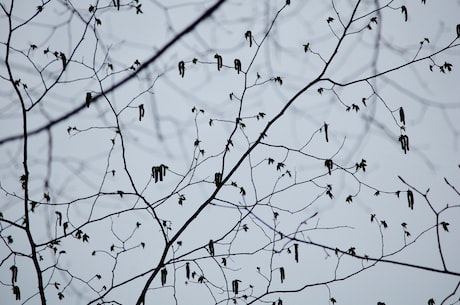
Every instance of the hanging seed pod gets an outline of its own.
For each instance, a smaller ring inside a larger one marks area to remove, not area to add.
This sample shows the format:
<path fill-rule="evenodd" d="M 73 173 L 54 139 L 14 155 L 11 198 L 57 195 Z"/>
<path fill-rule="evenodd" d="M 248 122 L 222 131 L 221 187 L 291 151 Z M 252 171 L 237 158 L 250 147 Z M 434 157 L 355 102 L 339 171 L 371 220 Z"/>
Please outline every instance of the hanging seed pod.
<path fill-rule="evenodd" d="M 179 73 L 183 79 L 184 76 L 185 70 L 185 65 L 184 61 L 180 61 L 178 64 Z"/>

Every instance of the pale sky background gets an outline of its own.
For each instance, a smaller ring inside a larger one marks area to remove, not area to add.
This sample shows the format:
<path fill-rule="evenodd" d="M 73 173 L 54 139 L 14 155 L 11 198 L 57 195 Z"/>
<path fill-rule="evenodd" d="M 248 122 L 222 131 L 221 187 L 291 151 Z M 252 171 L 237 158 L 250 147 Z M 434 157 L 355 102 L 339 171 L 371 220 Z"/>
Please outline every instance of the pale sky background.
<path fill-rule="evenodd" d="M 259 43 L 283 1 L 228 1 L 209 19 L 164 54 L 156 63 L 108 97 L 119 116 L 126 147 L 126 160 L 135 186 L 151 204 L 172 191 L 195 157 L 193 142 L 198 138 L 207 158 L 187 180 L 193 183 L 181 192 L 187 198 L 182 206 L 177 204 L 177 194 L 156 209 L 160 218 L 168 221 L 172 236 L 213 190 L 214 173 L 221 168 L 221 157 L 212 157 L 222 152 L 238 110 L 238 102 L 228 94 L 241 97 L 244 87 L 244 75 L 233 70 L 233 59 L 240 58 L 244 72 L 255 52 L 243 35 L 249 29 Z M 347 168 L 366 158 L 368 167 L 355 176 L 379 190 L 391 192 L 408 190 L 397 176 L 423 191 L 430 187 L 429 197 L 436 209 L 459 203 L 459 198 L 443 181 L 444 176 L 459 189 L 459 181 L 460 53 L 459 46 L 433 58 L 437 64 L 453 63 L 452 73 L 430 72 L 427 60 L 370 81 L 381 99 L 372 96 L 369 85 L 362 83 L 343 88 L 335 87 L 336 96 L 325 81 L 306 91 L 270 130 L 264 143 L 299 148 L 309 143 L 302 152 L 322 158 L 330 158 Z M 306 230 L 297 237 L 345 250 L 354 245 L 358 254 L 378 257 L 382 249 L 379 227 L 369 221 L 371 213 L 389 224 L 383 235 L 385 255 L 405 245 L 401 222 L 408 223 L 408 242 L 435 223 L 435 216 L 420 196 L 416 194 L 414 211 L 407 207 L 406 193 L 374 196 L 374 191 L 363 186 L 350 205 L 344 198 L 359 191 L 355 179 L 338 171 L 317 179 L 327 171 L 322 160 L 262 145 L 251 153 L 252 175 L 247 160 L 231 180 L 248 191 L 244 198 L 233 187 L 225 187 L 217 198 L 239 205 L 261 203 L 245 221 L 250 230 L 235 232 L 216 245 L 216 254 L 225 254 L 232 240 L 231 252 L 252 252 L 267 243 L 274 210 L 280 214 L 277 229 L 291 234 L 297 227 Z M 52 129 L 52 168 L 48 168 L 49 139 L 46 133 L 30 138 L 31 199 L 41 201 L 45 192 L 49 192 L 53 206 L 42 205 L 32 220 L 37 243 L 62 233 L 56 226 L 56 211 L 60 212 L 75 225 L 128 207 L 144 208 L 144 203 L 129 195 L 92 196 L 99 192 L 133 192 L 122 165 L 120 139 L 113 145 L 115 117 L 106 100 L 102 100 Z M 84 103 L 86 91 L 95 94 L 101 91 L 90 65 L 104 78 L 111 62 L 115 71 L 125 70 L 101 81 L 104 89 L 125 76 L 136 60 L 142 63 L 214 1 L 145 1 L 141 1 L 143 14 L 136 15 L 134 9 L 102 8 L 112 1 L 99 1 L 98 49 L 95 53 L 95 36 L 90 27 L 61 80 L 29 114 L 30 131 Z M 267 123 L 298 90 L 314 79 L 323 66 L 320 57 L 302 50 L 307 41 L 313 51 L 328 59 L 341 27 L 329 1 L 293 1 L 280 15 L 246 77 L 251 85 L 259 72 L 261 82 L 280 75 L 284 84 L 271 82 L 246 90 L 242 110 L 246 132 L 237 131 L 225 164 L 226 174 Z M 343 83 L 394 67 L 413 59 L 423 39 L 429 38 L 416 57 L 422 57 L 454 41 L 459 20 L 460 1 L 428 1 L 424 6 L 418 1 L 394 1 L 377 21 L 382 31 L 378 55 L 374 48 L 377 26 L 348 37 L 325 76 Z M 103 279 L 90 281 L 96 287 L 109 286 L 113 262 L 110 245 L 136 248 L 120 255 L 114 278 L 115 284 L 155 266 L 164 244 L 158 227 L 148 211 L 141 209 L 83 227 L 90 237 L 89 244 L 68 238 L 60 246 L 67 252 L 58 263 L 86 281 L 98 272 Z M 281 296 L 285 304 L 329 304 L 331 295 L 341 304 L 424 304 L 433 297 L 438 305 L 456 286 L 460 278 L 382 263 L 350 279 L 296 293 L 264 297 L 269 304 Z M 43 94 L 43 85 L 29 61 L 15 50 L 31 55 L 38 68 L 48 65 L 43 75 L 46 83 L 62 70 L 61 61 L 42 53 L 45 48 L 69 55 L 85 29 L 77 14 L 70 17 L 63 3 L 70 3 L 85 21 L 90 17 L 88 1 L 53 1 L 38 19 L 14 33 L 11 63 L 15 77 L 28 85 L 31 102 Z M 333 252 L 301 244 L 299 265 L 284 251 L 272 258 L 273 269 L 283 266 L 287 270 L 285 283 L 279 283 L 279 270 L 274 270 L 272 289 L 291 289 L 332 278 L 338 262 Z M 241 278 L 241 291 L 254 284 L 256 296 L 267 284 L 256 268 L 268 275 L 269 253 L 258 252 L 257 256 L 242 255 L 229 260 L 225 276 L 217 266 L 220 260 L 200 260 L 192 269 L 219 285 Z M 173 255 L 179 256 L 222 237 L 238 220 L 241 214 L 224 201 L 217 200 L 200 215 L 179 240 L 184 243 Z M 21 141 L 14 141 L 0 146 L 1 211 L 6 219 L 17 220 L 22 216 L 21 187 L 18 180 L 22 173 Z M 0 139 L 19 133 L 22 127 L 19 104 L 6 78 L 6 70 L 3 62 L 0 66 Z M 177 263 L 176 294 L 178 304 L 216 304 L 228 295 L 216 293 L 217 288 L 194 283 L 185 284 L 184 260 Z M 429 231 L 408 248 L 389 259 L 441 269 L 434 230 Z M 460 273 L 460 209 L 451 209 L 441 215 L 440 220 L 450 223 L 449 232 L 440 232 L 447 269 Z M 64 300 L 58 301 L 55 287 L 46 288 L 49 303 L 86 304 L 97 295 L 75 279 L 64 292 Z M 30 262 L 16 255 L 23 304 L 37 304 L 36 288 Z M 14 305 L 9 267 L 15 262 L 4 242 L 0 247 L 0 297 Z M 149 291 L 147 304 L 174 304 L 172 267 L 168 265 L 167 287 Z M 143 277 L 108 296 L 124 304 L 134 304 L 147 278 Z M 14 236 L 14 250 L 29 251 L 24 234 L 0 221 L 1 237 Z M 398 108 L 403 106 L 406 116 L 406 132 L 410 139 L 410 152 L 404 155 L 399 143 Z M 19 23 L 33 14 L 38 3 L 15 1 L 14 22 Z M 343 256 L 337 271 L 338 277 L 361 266 L 362 261 Z M 150 179 L 152 165 L 168 164 L 169 169 L 163 182 L 156 184 Z M 315 183 L 305 183 L 268 197 L 271 192 L 290 186 L 294 178 L 279 177 L 287 168 L 299 182 L 315 178 Z M 344 23 L 348 18 L 354 1 L 334 1 Z M 5 58 L 6 18 L 2 12 L 0 20 L 1 57 Z M 68 283 L 67 275 L 45 272 L 45 281 Z M 282 172 L 267 164 L 268 156 L 287 165 Z M 372 10 L 375 1 L 363 1 L 357 16 Z M 42 268 L 55 262 L 50 249 L 45 249 Z M 329 125 L 329 143 L 318 130 L 326 121 Z M 333 184 L 333 200 L 322 194 L 326 184 Z M 359 104 L 360 112 L 346 111 L 339 99 L 348 105 Z M 214 54 L 222 55 L 224 67 L 217 72 Z M 373 13 L 352 27 L 357 30 L 367 25 Z M 176 64 L 185 61 L 185 76 L 180 77 Z M 276 250 L 293 245 L 285 240 L 276 243 Z M 209 255 L 203 248 L 186 259 Z M 145 105 L 145 117 L 138 121 L 140 103 Z M 407 5 L 408 23 L 398 7 Z M 203 110 L 194 122 L 192 107 Z M 162 288 L 158 276 L 150 288 Z M 260 112 L 267 114 L 263 120 L 252 117 Z M 132 236 L 137 221 L 143 224 Z M 67 133 L 68 127 L 84 131 Z M 89 196 L 69 206 L 65 203 Z M 37 44 L 37 51 L 29 50 L 30 44 Z M 366 108 L 360 101 L 369 97 Z M 446 305 L 460 298 L 458 293 Z M 321 95 L 316 91 L 320 86 L 325 89 Z M 328 26 L 327 17 L 336 19 Z M 291 215 L 287 210 L 303 211 Z M 49 177 L 49 188 L 43 184 Z M 215 291 L 215 300 L 208 291 Z"/>

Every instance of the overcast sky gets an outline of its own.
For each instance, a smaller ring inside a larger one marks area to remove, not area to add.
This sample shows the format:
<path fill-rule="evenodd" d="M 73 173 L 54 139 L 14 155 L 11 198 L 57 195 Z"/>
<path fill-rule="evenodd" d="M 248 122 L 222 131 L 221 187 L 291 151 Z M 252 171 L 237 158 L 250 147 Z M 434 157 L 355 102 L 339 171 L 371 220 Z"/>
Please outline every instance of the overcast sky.
<path fill-rule="evenodd" d="M 144 202 L 132 195 L 118 196 L 117 191 L 133 193 L 133 184 L 167 224 L 170 238 L 215 189 L 214 174 L 222 169 L 222 155 L 239 111 L 246 128 L 237 128 L 224 164 L 224 177 L 258 136 L 265 126 L 300 89 L 316 78 L 332 53 L 356 1 L 294 1 L 279 14 L 267 39 L 262 39 L 285 1 L 230 1 L 128 83 L 48 131 L 29 137 L 30 199 L 44 202 L 43 193 L 50 193 L 52 205 L 41 205 L 30 221 L 38 244 L 63 234 L 56 217 L 59 211 L 73 228 L 119 210 L 134 209 L 81 228 L 91 237 L 88 243 L 66 237 L 58 248 L 68 252 L 57 259 L 48 248 L 43 250 L 42 268 L 56 263 L 87 282 L 95 273 L 102 274 L 101 282 L 89 281 L 97 289 L 115 284 L 155 267 L 164 247 L 161 231 Z M 415 209 L 408 208 L 405 186 L 397 175 L 423 192 L 429 188 L 429 199 L 436 210 L 459 203 L 459 196 L 444 183 L 444 176 L 459 189 L 459 102 L 460 59 L 458 46 L 431 58 L 437 65 L 452 64 L 452 71 L 442 72 L 428 59 L 372 79 L 342 87 L 323 80 L 301 95 L 271 128 L 263 141 L 230 179 L 248 192 L 244 197 L 237 188 L 227 186 L 179 238 L 183 243 L 168 254 L 167 260 L 192 252 L 176 263 L 177 303 L 214 304 L 227 299 L 232 279 L 241 279 L 241 290 L 258 295 L 268 287 L 263 275 L 276 277 L 268 289 L 293 289 L 352 273 L 368 263 L 345 256 L 338 262 L 334 252 L 302 243 L 299 264 L 285 248 L 293 249 L 293 240 L 283 239 L 273 245 L 280 253 L 270 257 L 271 251 L 258 251 L 254 254 L 228 257 L 228 269 L 219 268 L 220 258 L 196 261 L 192 268 L 216 286 L 185 283 L 185 262 L 208 255 L 205 247 L 210 239 L 221 241 L 215 246 L 216 254 L 251 253 L 271 242 L 274 228 L 296 238 L 346 250 L 355 246 L 357 254 L 376 257 L 398 251 L 388 259 L 442 270 L 434 229 L 422 233 L 436 223 L 436 217 L 422 197 L 415 193 Z M 10 62 L 14 77 L 27 85 L 26 106 L 30 106 L 28 121 L 30 131 L 82 105 L 88 92 L 95 96 L 128 75 L 212 4 L 208 1 L 142 1 L 142 15 L 125 6 L 116 12 L 109 1 L 99 1 L 96 16 L 102 25 L 85 27 L 91 2 L 52 1 L 38 17 L 13 33 Z M 352 27 L 327 71 L 323 78 L 342 84 L 361 79 L 423 57 L 449 45 L 455 39 L 460 1 L 415 1 L 392 1 L 380 16 L 372 12 L 377 1 L 362 1 L 355 16 L 363 16 Z M 308 301 L 317 304 L 329 304 L 331 295 L 341 304 L 377 304 L 424 304 L 432 297 L 439 303 L 454 290 L 460 278 L 391 264 L 382 263 L 344 281 L 307 289 L 297 293 L 266 296 L 263 300 L 269 303 L 281 296 L 287 305 Z M 12 302 L 10 265 L 18 264 L 22 300 L 27 304 L 38 304 L 35 280 L 29 260 L 10 254 L 12 250 L 29 252 L 25 234 L 0 220 L 3 244 L 0 248 L 0 295 Z M 21 224 L 23 195 L 18 178 L 22 175 L 22 141 L 13 141 L 0 145 L 0 174 L 2 193 L 0 208 L 4 218 Z M 8 79 L 4 63 L 7 19 L 3 11 L 0 16 L 1 33 L 0 140 L 22 132 L 20 103 Z M 438 220 L 449 223 L 449 232 L 440 231 L 444 257 L 449 271 L 460 272 L 459 209 L 449 209 Z M 86 304 L 98 295 L 75 278 L 64 292 L 64 304 Z M 124 304 L 134 304 L 146 280 L 145 276 L 110 294 L 107 300 L 115 299 Z M 167 288 L 148 291 L 149 303 L 173 304 L 173 265 L 169 265 Z M 35 13 L 37 4 L 15 1 L 13 24 L 19 24 Z M 45 273 L 45 282 L 67 284 L 70 276 L 56 270 Z M 152 166 L 168 165 L 164 181 L 155 184 L 151 177 Z M 351 167 L 365 159 L 368 167 L 354 175 L 338 170 L 338 166 Z M 62 63 L 53 51 L 72 59 L 57 85 L 51 83 L 62 71 Z M 406 133 L 410 140 L 410 151 L 405 155 L 397 138 Z M 48 302 L 57 303 L 58 288 L 48 287 Z M 241 222 L 240 230 L 231 230 L 241 218 L 256 202 L 258 206 Z M 337 163 L 329 176 L 323 160 L 330 158 Z M 405 112 L 405 131 L 401 132 L 399 107 Z M 286 282 L 279 283 L 279 266 L 286 269 Z M 221 55 L 224 66 L 218 72 L 215 55 Z M 234 70 L 234 59 L 240 59 L 243 73 Z M 116 132 L 117 124 L 121 127 L 125 151 Z M 245 35 L 249 29 L 255 43 L 250 47 Z M 416 242 L 399 253 L 398 250 L 421 234 Z M 16 240 L 8 249 L 6 238 L 10 234 Z M 332 185 L 332 199 L 324 193 L 328 184 Z M 325 142 L 324 123 L 328 124 L 329 142 Z M 180 76 L 178 62 L 184 61 L 184 76 Z M 158 276 L 150 288 L 162 288 Z M 121 247 L 132 248 L 113 259 Z M 179 191 L 163 202 L 156 201 L 175 191 Z M 407 23 L 401 10 L 401 4 L 407 7 Z M 403 221 L 412 236 L 404 236 Z M 186 199 L 182 205 L 177 204 L 181 193 Z M 146 113 L 139 121 L 140 104 Z M 356 195 L 350 204 L 344 200 L 350 195 Z M 377 224 L 382 220 L 389 226 L 385 229 Z M 358 104 L 359 111 L 345 109 Z M 370 223 L 371 214 L 375 214 L 377 221 Z M 279 76 L 283 82 L 268 81 Z M 446 305 L 458 299 L 458 292 Z M 200 165 L 190 171 L 197 159 Z M 400 199 L 393 193 L 402 190 Z M 274 222 L 273 212 L 280 214 Z M 124 170 L 124 159 L 130 175 Z M 280 161 L 285 166 L 277 171 Z M 275 161 L 268 167 L 268 158 Z"/>

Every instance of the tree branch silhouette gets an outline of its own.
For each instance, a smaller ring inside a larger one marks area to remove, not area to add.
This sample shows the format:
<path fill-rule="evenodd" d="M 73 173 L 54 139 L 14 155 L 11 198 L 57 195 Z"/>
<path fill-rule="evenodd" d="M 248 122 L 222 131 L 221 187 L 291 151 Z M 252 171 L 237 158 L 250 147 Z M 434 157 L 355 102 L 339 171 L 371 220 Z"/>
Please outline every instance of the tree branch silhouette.
<path fill-rule="evenodd" d="M 148 304 L 152 302 L 216 304 L 291 304 L 305 299 L 332 305 L 359 301 L 364 304 L 384 304 L 392 285 L 402 286 L 404 302 L 446 303 L 458 296 L 460 271 L 455 252 L 460 194 L 456 181 L 456 145 L 460 134 L 454 119 L 460 107 L 455 99 L 460 27 L 448 13 L 459 4 L 445 3 L 436 7 L 441 13 L 427 17 L 426 13 L 435 6 L 426 2 L 406 4 L 398 0 L 385 1 L 315 2 L 286 0 L 281 2 L 181 1 L 170 5 L 159 1 L 42 2 L 35 9 L 11 0 L 0 5 L 5 32 L 0 37 L 5 66 L 0 75 L 0 114 L 7 136 L 0 140 L 0 191 L 4 194 L 0 207 L 0 295 L 23 303 Z M 380 283 L 370 295 L 365 289 L 352 294 L 346 291 L 370 280 Z M 199 12 L 189 25 L 183 25 L 193 11 Z M 409 285 L 413 275 L 419 277 L 416 289 Z M 440 282 L 439 287 L 431 287 L 432 278 Z M 439 29 L 435 39 L 430 27 Z M 139 62 L 139 52 L 148 60 Z M 144 38 L 154 31 L 151 41 Z"/>
<path fill-rule="evenodd" d="M 142 71 L 148 67 L 164 54 L 169 49 L 177 43 L 180 39 L 193 30 L 201 23 L 212 15 L 220 6 L 226 2 L 226 0 L 218 0 L 210 7 L 189 25 L 176 35 L 161 48 L 151 57 L 138 67 L 136 72 L 127 76 L 104 91 L 106 95 L 116 90 L 137 76 Z M 51 128 L 55 125 L 64 121 L 77 114 L 86 108 L 86 104 L 82 102 L 81 105 L 61 116 L 55 119 L 50 120 L 50 122 L 40 127 L 28 132 L 28 136 L 33 136 Z M 7 137 L 3 139 L 0 139 L 0 145 L 4 144 L 11 141 L 19 140 L 23 137 L 23 133 L 18 135 Z M 91 103 L 95 103 L 104 96 L 101 94 L 92 97 Z"/>

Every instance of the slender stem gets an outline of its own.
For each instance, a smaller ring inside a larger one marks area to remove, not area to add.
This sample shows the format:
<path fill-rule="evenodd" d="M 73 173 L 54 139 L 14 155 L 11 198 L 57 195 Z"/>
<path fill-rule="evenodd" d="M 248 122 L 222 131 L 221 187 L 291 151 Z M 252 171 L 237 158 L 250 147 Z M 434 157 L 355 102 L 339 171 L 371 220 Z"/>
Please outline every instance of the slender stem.
<path fill-rule="evenodd" d="M 31 248 L 31 254 L 30 258 L 32 259 L 38 283 L 38 288 L 41 304 L 46 305 L 46 300 L 42 274 L 42 271 L 39 264 L 36 246 L 31 231 L 30 217 L 28 208 L 29 196 L 29 180 L 28 157 L 28 149 L 27 112 L 23 98 L 18 86 L 15 81 L 9 61 L 10 47 L 13 32 L 12 25 L 12 14 L 14 3 L 14 1 L 11 1 L 9 12 L 4 11 L 8 17 L 8 36 L 6 44 L 5 59 L 5 64 L 7 69 L 9 80 L 15 91 L 21 105 L 22 115 L 22 124 L 23 154 L 23 167 L 24 173 L 21 179 L 22 186 L 24 191 L 24 218 L 25 226 L 24 226 L 28 241 Z"/>

